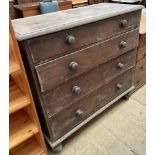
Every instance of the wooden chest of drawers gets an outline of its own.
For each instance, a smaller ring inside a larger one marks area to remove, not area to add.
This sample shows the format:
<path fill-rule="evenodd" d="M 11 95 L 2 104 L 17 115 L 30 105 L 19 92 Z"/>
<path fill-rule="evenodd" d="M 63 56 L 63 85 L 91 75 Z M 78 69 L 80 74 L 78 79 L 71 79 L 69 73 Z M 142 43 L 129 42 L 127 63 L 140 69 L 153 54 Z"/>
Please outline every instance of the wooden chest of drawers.
<path fill-rule="evenodd" d="M 52 148 L 56 149 L 61 148 L 61 142 L 93 118 L 122 97 L 126 95 L 134 88 L 133 84 L 137 49 L 139 37 L 139 26 L 142 6 L 138 5 L 112 4 L 104 3 L 90 6 L 57 12 L 55 13 L 15 20 L 13 22 L 14 28 L 21 50 L 31 85 L 36 104 L 46 139 Z"/>

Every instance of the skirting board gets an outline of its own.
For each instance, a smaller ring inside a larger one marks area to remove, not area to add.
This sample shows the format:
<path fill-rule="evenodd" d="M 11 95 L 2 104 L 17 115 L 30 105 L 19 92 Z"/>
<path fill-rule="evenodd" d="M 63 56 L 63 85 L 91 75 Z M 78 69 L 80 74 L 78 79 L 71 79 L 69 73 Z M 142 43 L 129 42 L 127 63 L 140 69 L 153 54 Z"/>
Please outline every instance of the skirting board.
<path fill-rule="evenodd" d="M 77 130 L 83 126 L 88 122 L 98 115 L 110 106 L 121 98 L 125 95 L 132 91 L 135 87 L 133 86 L 127 90 L 113 100 L 97 111 L 89 117 L 74 128 L 71 130 L 66 134 L 59 139 L 53 143 L 52 142 L 46 135 L 44 132 L 44 135 L 45 139 L 51 148 L 53 148 L 57 146 L 63 141 L 67 138 L 72 134 L 77 131 Z"/>

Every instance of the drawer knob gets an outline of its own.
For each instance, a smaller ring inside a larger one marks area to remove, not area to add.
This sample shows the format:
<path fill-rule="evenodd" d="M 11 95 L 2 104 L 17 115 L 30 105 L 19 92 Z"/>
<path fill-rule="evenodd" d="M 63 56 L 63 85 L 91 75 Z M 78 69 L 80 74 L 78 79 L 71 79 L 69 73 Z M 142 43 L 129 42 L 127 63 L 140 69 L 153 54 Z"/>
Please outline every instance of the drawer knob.
<path fill-rule="evenodd" d="M 75 37 L 71 35 L 68 35 L 66 38 L 66 42 L 69 44 L 74 44 L 76 41 Z"/>
<path fill-rule="evenodd" d="M 118 83 L 116 86 L 118 89 L 122 89 L 122 85 Z"/>
<path fill-rule="evenodd" d="M 120 44 L 120 48 L 125 48 L 127 44 L 127 42 L 123 41 L 121 41 Z"/>
<path fill-rule="evenodd" d="M 81 92 L 81 88 L 77 86 L 74 86 L 72 89 L 73 94 L 79 94 Z"/>
<path fill-rule="evenodd" d="M 81 116 L 83 113 L 84 112 L 80 109 L 79 108 L 76 112 L 76 116 Z"/>
<path fill-rule="evenodd" d="M 119 69 L 123 69 L 124 68 L 124 64 L 120 62 L 120 63 L 117 64 L 117 66 Z"/>
<path fill-rule="evenodd" d="M 73 61 L 73 63 L 72 61 L 69 65 L 69 68 L 72 70 L 77 70 L 79 68 L 79 64 L 78 63 Z"/>
<path fill-rule="evenodd" d="M 122 27 L 126 27 L 128 23 L 127 20 L 121 20 L 121 25 Z"/>

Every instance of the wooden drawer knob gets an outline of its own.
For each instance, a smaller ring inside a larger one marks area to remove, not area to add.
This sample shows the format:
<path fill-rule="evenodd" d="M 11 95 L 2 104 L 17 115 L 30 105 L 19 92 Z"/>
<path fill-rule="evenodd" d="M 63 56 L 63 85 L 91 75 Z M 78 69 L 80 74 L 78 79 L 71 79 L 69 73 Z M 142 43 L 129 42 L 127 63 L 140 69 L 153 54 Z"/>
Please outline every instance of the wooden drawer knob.
<path fill-rule="evenodd" d="M 121 20 L 121 25 L 122 27 L 126 27 L 128 23 L 127 20 Z"/>
<path fill-rule="evenodd" d="M 82 115 L 83 113 L 84 112 L 80 109 L 79 108 L 76 112 L 76 116 L 78 116 L 78 117 Z"/>
<path fill-rule="evenodd" d="M 74 44 L 76 41 L 75 37 L 71 35 L 68 35 L 66 38 L 66 42 L 69 44 Z"/>
<path fill-rule="evenodd" d="M 127 44 L 127 42 L 123 41 L 121 41 L 120 44 L 120 48 L 125 48 Z"/>
<path fill-rule="evenodd" d="M 69 65 L 70 70 L 77 70 L 79 68 L 79 64 L 78 63 L 73 61 L 73 63 L 72 61 Z"/>
<path fill-rule="evenodd" d="M 77 86 L 74 86 L 72 89 L 73 94 L 79 94 L 81 92 L 81 88 Z"/>
<path fill-rule="evenodd" d="M 124 64 L 120 62 L 120 63 L 117 64 L 117 66 L 119 69 L 123 69 L 124 68 Z"/>
<path fill-rule="evenodd" d="M 118 89 L 122 89 L 122 85 L 118 83 L 116 86 Z"/>

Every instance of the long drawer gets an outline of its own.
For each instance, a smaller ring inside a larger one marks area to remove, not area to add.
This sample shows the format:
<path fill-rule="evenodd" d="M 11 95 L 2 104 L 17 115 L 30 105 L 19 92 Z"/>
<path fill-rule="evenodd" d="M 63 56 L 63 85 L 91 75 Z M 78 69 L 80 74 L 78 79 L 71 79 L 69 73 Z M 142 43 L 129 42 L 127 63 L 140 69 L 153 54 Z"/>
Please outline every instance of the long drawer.
<path fill-rule="evenodd" d="M 64 54 L 73 52 L 74 51 L 82 48 L 87 45 L 94 43 L 100 40 L 104 40 L 111 37 L 129 30 L 129 29 L 136 28 L 140 25 L 139 24 L 140 11 L 136 12 L 129 13 L 118 16 L 101 21 L 78 27 L 51 34 L 39 37 L 38 37 L 28 40 L 29 52 L 31 54 L 33 62 L 36 63 L 46 60 L 57 57 Z"/>
<path fill-rule="evenodd" d="M 72 104 L 78 101 L 83 97 L 89 94 L 95 90 L 96 90 L 113 79 L 114 78 L 119 75 L 123 72 L 135 66 L 135 63 L 136 51 L 134 50 L 127 53 L 104 64 L 103 64 L 96 68 L 77 77 L 70 80 L 66 83 L 64 83 L 56 88 L 48 92 L 44 95 L 43 96 L 44 103 L 46 108 L 46 112 L 48 115 L 50 117 L 59 112 L 63 109 Z"/>
<path fill-rule="evenodd" d="M 50 134 L 52 139 L 52 140 L 56 140 L 62 136 L 73 128 L 81 122 L 87 118 L 93 113 L 105 105 L 116 97 L 121 94 L 132 86 L 133 80 L 134 69 L 131 69 L 127 71 L 119 76 L 118 76 L 109 83 L 103 87 L 96 91 L 95 91 L 89 95 L 84 98 L 83 98 L 78 102 L 73 104 L 68 107 L 63 109 L 60 113 L 57 114 L 48 121 Z"/>
<path fill-rule="evenodd" d="M 122 54 L 127 52 L 130 50 L 135 49 L 138 45 L 138 39 L 139 35 L 138 33 L 138 29 L 136 29 L 114 38 L 94 45 L 76 52 L 59 58 L 37 66 L 35 67 L 36 69 L 37 74 L 40 86 L 40 90 L 41 92 L 45 92 L 72 78 L 85 72 L 93 68 L 98 65 L 108 61 L 113 58 L 117 57 Z"/>

